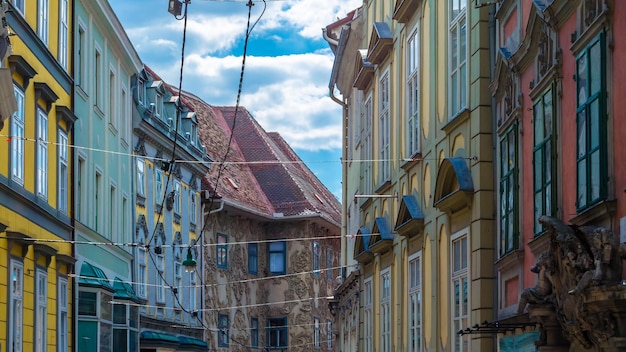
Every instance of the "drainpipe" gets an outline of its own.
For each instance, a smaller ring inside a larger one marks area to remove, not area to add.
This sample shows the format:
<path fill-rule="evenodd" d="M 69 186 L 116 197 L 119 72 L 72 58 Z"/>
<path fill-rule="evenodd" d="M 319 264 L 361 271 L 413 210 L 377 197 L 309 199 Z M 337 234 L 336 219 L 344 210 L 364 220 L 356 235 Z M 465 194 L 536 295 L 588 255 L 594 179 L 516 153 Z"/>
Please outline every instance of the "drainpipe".
<path fill-rule="evenodd" d="M 341 236 L 341 252 L 342 280 L 345 279 L 345 274 L 343 268 L 347 268 L 347 222 L 345 218 L 348 211 L 348 197 L 345 193 L 347 182 L 347 144 L 343 144 L 347 135 L 348 119 L 348 106 L 345 101 L 335 96 L 335 81 L 336 77 L 331 77 L 331 81 L 329 85 L 329 95 L 331 99 L 342 107 L 342 186 L 342 213 Z M 336 47 L 339 45 L 339 41 L 329 36 L 326 27 L 322 28 L 322 30 L 324 39 L 331 45 Z"/>
<path fill-rule="evenodd" d="M 347 177 L 347 146 L 342 140 L 342 209 L 341 232 L 341 256 L 342 276 L 342 280 L 345 279 L 343 268 L 347 267 L 347 226 L 346 215 L 348 212 L 348 197 L 346 193 Z M 348 105 L 334 95 L 334 85 L 329 88 L 329 95 L 331 99 L 342 107 L 342 138 L 347 135 L 348 113 Z"/>
<path fill-rule="evenodd" d="M 323 37 L 329 44 L 336 46 L 338 46 L 338 40 L 336 40 L 327 35 L 327 29 L 325 26 L 323 29 L 322 27 Z"/>
<path fill-rule="evenodd" d="M 489 11 L 489 41 L 490 81 L 493 81 L 496 61 L 496 36 L 495 5 L 491 5 Z M 497 138 L 496 107 L 496 99 L 492 94 L 490 107 L 492 126 L 492 165 L 497 159 L 497 148 L 498 142 Z M 495 315 L 498 316 L 497 307 L 499 307 L 498 284 L 497 279 L 493 286 L 494 294 L 494 299 Z M 497 165 L 493 170 L 494 190 L 497 177 Z M 498 191 L 493 192 L 494 205 L 496 205 L 498 200 Z M 497 205 L 494 208 L 494 223 L 497 223 Z M 496 238 L 494 238 L 494 246 L 497 252 L 497 230 L 496 233 Z M 497 342 L 497 335 L 496 337 L 496 344 Z"/>

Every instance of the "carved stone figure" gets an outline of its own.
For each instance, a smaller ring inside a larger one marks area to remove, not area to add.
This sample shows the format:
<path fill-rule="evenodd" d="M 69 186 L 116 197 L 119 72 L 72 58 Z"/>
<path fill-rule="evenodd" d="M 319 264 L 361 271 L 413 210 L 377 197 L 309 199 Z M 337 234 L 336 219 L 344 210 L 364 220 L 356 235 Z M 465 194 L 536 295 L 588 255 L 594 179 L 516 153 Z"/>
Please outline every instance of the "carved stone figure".
<path fill-rule="evenodd" d="M 577 341 L 582 347 L 587 348 L 601 344 L 615 334 L 615 325 L 608 314 L 600 312 L 593 313 L 585 307 L 585 292 L 591 287 L 603 285 L 613 287 L 620 282 L 622 271 L 622 259 L 626 253 L 626 249 L 616 241 L 612 232 L 604 227 L 567 225 L 557 218 L 542 216 L 537 220 L 546 227 L 551 240 L 549 249 L 538 258 L 537 263 L 531 270 L 540 275 L 537 285 L 523 291 L 518 312 L 522 312 L 527 303 L 552 303 L 558 320 L 566 337 L 573 341 Z"/>
<path fill-rule="evenodd" d="M 544 252 L 539 257 L 535 265 L 530 268 L 530 271 L 536 273 L 538 276 L 536 286 L 524 289 L 521 294 L 518 307 L 517 314 L 522 314 L 525 308 L 528 303 L 535 304 L 541 304 L 551 302 L 553 297 L 552 290 L 552 283 L 550 279 L 551 273 L 553 269 L 553 265 L 548 253 Z"/>

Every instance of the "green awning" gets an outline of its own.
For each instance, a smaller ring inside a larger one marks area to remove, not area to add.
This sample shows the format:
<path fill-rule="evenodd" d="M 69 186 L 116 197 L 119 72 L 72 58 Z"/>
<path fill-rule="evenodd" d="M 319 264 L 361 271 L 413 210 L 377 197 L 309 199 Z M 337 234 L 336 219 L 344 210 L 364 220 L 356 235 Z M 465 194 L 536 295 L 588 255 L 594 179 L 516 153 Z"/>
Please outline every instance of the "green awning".
<path fill-rule="evenodd" d="M 186 336 L 180 335 L 178 337 L 181 345 L 186 346 L 203 347 L 208 348 L 208 343 L 202 340 Z"/>
<path fill-rule="evenodd" d="M 141 340 L 153 342 L 167 343 L 174 344 L 178 344 L 180 339 L 174 335 L 162 332 L 147 330 L 141 332 L 140 336 Z"/>
<path fill-rule="evenodd" d="M 139 301 L 139 299 L 135 292 L 133 288 L 129 283 L 122 281 L 119 277 L 115 277 L 113 284 L 113 287 L 115 291 L 114 298 L 121 299 L 126 299 L 135 301 Z"/>
<path fill-rule="evenodd" d="M 83 262 L 81 267 L 80 276 L 78 281 L 80 285 L 103 288 L 114 291 L 114 289 L 103 270 L 87 262 Z"/>

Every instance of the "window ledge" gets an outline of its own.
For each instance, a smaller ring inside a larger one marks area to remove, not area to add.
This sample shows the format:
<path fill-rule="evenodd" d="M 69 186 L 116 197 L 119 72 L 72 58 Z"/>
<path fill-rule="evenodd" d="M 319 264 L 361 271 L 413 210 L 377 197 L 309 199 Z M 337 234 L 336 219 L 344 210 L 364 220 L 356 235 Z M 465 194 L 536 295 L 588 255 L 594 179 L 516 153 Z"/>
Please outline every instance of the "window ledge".
<path fill-rule="evenodd" d="M 117 135 L 118 131 L 115 126 L 111 123 L 109 123 L 108 126 L 109 130 L 115 135 Z"/>
<path fill-rule="evenodd" d="M 456 114 L 451 117 L 448 121 L 441 129 L 443 131 L 448 135 L 459 126 L 469 119 L 470 115 L 470 112 L 468 108 L 464 108 Z"/>
<path fill-rule="evenodd" d="M 98 117 L 101 117 L 99 118 L 104 119 L 104 113 L 100 108 L 98 105 L 94 105 L 94 111 Z"/>
<path fill-rule="evenodd" d="M 611 218 L 615 215 L 617 202 L 614 198 L 611 200 L 603 200 L 594 205 L 587 208 L 579 211 L 577 215 L 569 219 L 569 222 L 577 226 L 596 224 L 608 218 Z"/>
<path fill-rule="evenodd" d="M 136 204 L 141 207 L 145 207 L 145 204 L 146 200 L 145 196 L 137 193 L 136 196 Z"/>
<path fill-rule="evenodd" d="M 406 171 L 410 169 L 414 166 L 418 164 L 423 160 L 422 153 L 420 152 L 415 152 L 408 160 L 404 160 L 402 164 L 400 166 L 402 169 Z"/>

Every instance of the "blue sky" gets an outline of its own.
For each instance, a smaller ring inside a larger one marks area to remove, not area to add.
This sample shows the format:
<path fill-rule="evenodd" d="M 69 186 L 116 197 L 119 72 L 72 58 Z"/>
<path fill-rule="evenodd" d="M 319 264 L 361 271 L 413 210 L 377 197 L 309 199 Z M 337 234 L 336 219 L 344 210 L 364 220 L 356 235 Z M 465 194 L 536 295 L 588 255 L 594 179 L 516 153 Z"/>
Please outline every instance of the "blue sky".
<path fill-rule="evenodd" d="M 268 0 L 265 12 L 253 30 L 249 39 L 241 102 L 268 132 L 278 131 L 330 191 L 339 197 L 341 193 L 341 108 L 329 98 L 328 85 L 333 59 L 332 53 L 323 38 L 321 29 L 361 5 L 362 0 Z M 192 0 L 189 6 L 183 82 L 183 89 L 193 93 L 212 105 L 235 105 L 241 65 L 248 10 L 245 1 Z M 142 60 L 169 83 L 177 85 L 179 79 L 183 22 L 175 19 L 167 10 L 168 0 L 109 0 Z M 254 1 L 250 22 L 257 21 L 263 10 L 263 1 Z"/>

